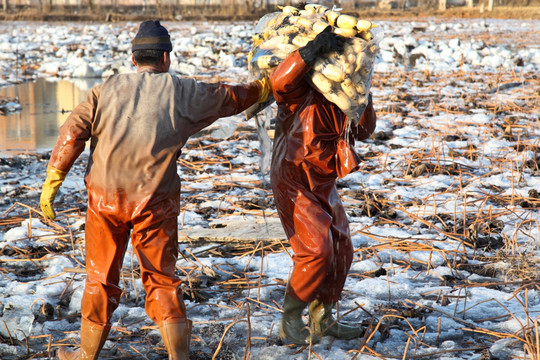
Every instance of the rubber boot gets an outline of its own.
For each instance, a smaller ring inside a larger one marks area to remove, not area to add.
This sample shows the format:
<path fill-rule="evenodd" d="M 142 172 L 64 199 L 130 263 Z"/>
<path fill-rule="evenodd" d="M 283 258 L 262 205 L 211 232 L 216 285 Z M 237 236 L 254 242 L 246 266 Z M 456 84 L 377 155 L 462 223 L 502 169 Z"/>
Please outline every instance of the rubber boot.
<path fill-rule="evenodd" d="M 362 336 L 365 333 L 363 327 L 346 325 L 338 322 L 332 317 L 332 309 L 335 307 L 336 303 L 324 303 L 319 300 L 314 300 L 309 305 L 310 326 L 314 334 L 318 336 L 332 336 L 338 339 L 348 340 Z"/>
<path fill-rule="evenodd" d="M 188 319 L 184 322 L 163 324 L 160 328 L 160 331 L 164 345 L 169 355 L 168 360 L 185 360 L 189 359 L 189 349 L 191 337 L 192 321 Z"/>
<path fill-rule="evenodd" d="M 302 312 L 308 305 L 308 303 L 296 300 L 291 296 L 286 293 L 284 298 L 283 309 L 283 315 L 280 328 L 280 337 L 284 340 L 288 340 L 294 344 L 299 345 L 308 345 L 311 343 L 316 343 L 320 340 L 316 337 L 313 337 L 309 329 L 302 320 Z"/>
<path fill-rule="evenodd" d="M 60 348 L 57 352 L 57 358 L 61 360 L 94 360 L 98 359 L 99 354 L 107 338 L 110 329 L 110 325 L 105 327 L 106 328 L 96 326 L 83 320 L 81 321 L 80 342 L 80 348 L 75 350 L 64 348 Z"/>

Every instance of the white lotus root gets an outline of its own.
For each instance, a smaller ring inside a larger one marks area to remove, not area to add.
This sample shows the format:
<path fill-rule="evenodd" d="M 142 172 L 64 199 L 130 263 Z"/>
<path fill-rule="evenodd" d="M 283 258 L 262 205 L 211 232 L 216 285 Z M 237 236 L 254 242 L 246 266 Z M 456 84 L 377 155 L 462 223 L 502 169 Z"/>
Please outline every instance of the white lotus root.
<path fill-rule="evenodd" d="M 278 65 L 293 51 L 304 46 L 328 26 L 332 26 L 332 31 L 345 38 L 343 51 L 339 54 L 335 52 L 328 53 L 316 61 L 308 77 L 311 84 L 330 101 L 337 105 L 348 117 L 353 122 L 357 124 L 367 104 L 370 89 L 373 66 L 378 47 L 378 40 L 371 30 L 377 26 L 370 21 L 357 18 L 318 4 L 306 4 L 303 10 L 290 6 L 280 7 L 281 11 L 268 14 L 260 19 L 253 36 L 253 47 L 248 56 L 250 72 L 254 77 L 267 76 L 272 68 Z"/>

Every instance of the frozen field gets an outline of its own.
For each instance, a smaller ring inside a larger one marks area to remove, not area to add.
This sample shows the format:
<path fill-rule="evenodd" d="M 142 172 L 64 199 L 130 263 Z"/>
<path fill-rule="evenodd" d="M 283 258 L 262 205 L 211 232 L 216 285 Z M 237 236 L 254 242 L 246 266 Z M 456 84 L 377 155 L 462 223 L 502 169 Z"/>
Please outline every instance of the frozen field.
<path fill-rule="evenodd" d="M 280 231 L 267 174 L 260 171 L 261 153 L 254 119 L 246 122 L 242 115 L 220 120 L 188 143 L 178 164 L 183 196 L 180 228 L 182 256 L 177 263 L 178 274 L 185 280 L 185 296 L 188 315 L 194 322 L 191 359 L 531 359 L 540 360 L 540 194 L 540 21 L 432 19 L 389 21 L 374 20 L 385 30 L 371 88 L 379 122 L 374 137 L 356 146 L 364 161 L 360 170 L 339 181 L 339 188 L 348 213 L 356 251 L 339 310 L 342 321 L 366 324 L 365 338 L 341 342 L 328 337 L 310 348 L 284 346 L 277 335 L 285 286 L 292 264 L 292 253 Z M 39 197 L 49 153 L 0 157 L 0 359 L 46 359 L 60 346 L 79 343 L 80 297 L 84 283 L 85 152 L 74 166 L 58 195 L 56 222 L 44 222 L 39 215 Z M 0 87 L 37 77 L 63 78 L 102 77 L 118 72 L 135 71 L 130 64 L 130 41 L 137 29 L 137 23 L 99 24 L 1 22 L 0 27 Z M 252 23 L 173 23 L 165 23 L 171 32 L 174 49 L 172 68 L 178 75 L 213 81 L 244 82 L 249 78 L 246 56 L 251 46 Z M 137 260 L 129 250 L 124 263 L 122 301 L 113 318 L 113 329 L 102 353 L 103 358 L 158 359 L 167 357 L 156 326 L 146 317 Z M 239 234 L 256 223 L 258 231 Z"/>

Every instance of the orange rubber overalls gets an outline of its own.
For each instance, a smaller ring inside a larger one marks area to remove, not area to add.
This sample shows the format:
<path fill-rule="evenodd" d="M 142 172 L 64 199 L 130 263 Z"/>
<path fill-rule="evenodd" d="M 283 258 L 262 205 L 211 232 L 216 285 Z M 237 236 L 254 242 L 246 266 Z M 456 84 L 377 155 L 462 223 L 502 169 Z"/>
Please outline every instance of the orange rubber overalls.
<path fill-rule="evenodd" d="M 278 105 L 271 171 L 271 180 L 276 207 L 294 253 L 294 268 L 286 291 L 298 301 L 309 302 L 318 299 L 325 303 L 335 302 L 339 300 L 353 256 L 353 249 L 347 217 L 336 187 L 336 180 L 357 169 L 360 160 L 353 147 L 355 139 L 364 140 L 375 130 L 376 116 L 371 101 L 367 106 L 357 126 L 353 126 L 347 143 L 345 136 L 347 117 L 337 106 L 327 100 L 304 80 L 305 75 L 311 70 L 296 50 L 276 68 L 271 77 L 274 97 Z"/>
<path fill-rule="evenodd" d="M 118 287 L 123 259 L 131 232 L 132 245 L 140 263 L 142 283 L 146 291 L 145 309 L 150 318 L 160 326 L 167 323 L 185 322 L 186 314 L 179 280 L 175 275 L 175 266 L 178 254 L 178 220 L 180 197 L 180 179 L 177 173 L 177 161 L 183 146 L 190 136 L 220 118 L 240 113 L 258 100 L 259 90 L 255 83 L 235 86 L 199 83 L 191 79 L 181 79 L 168 73 L 142 71 L 138 73 L 112 76 L 91 90 L 85 101 L 77 106 L 61 128 L 59 138 L 53 150 L 49 165 L 66 173 L 84 149 L 87 140 L 91 140 L 90 153 L 85 182 L 88 192 L 88 207 L 85 231 L 87 276 L 81 307 L 82 319 L 98 327 L 110 327 L 110 319 L 119 302 L 122 290 Z"/>

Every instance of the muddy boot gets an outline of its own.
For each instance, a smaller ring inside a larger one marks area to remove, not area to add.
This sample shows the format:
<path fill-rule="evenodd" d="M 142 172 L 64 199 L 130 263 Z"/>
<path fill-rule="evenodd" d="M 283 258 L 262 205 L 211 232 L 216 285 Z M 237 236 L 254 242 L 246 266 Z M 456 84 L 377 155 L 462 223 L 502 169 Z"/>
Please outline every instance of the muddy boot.
<path fill-rule="evenodd" d="M 311 336 L 309 329 L 302 320 L 302 312 L 307 306 L 309 304 L 295 299 L 286 293 L 285 295 L 283 306 L 283 315 L 280 328 L 280 336 L 283 340 L 287 340 L 297 345 L 309 345 L 310 343 L 315 343 L 319 341 L 319 339 Z"/>
<path fill-rule="evenodd" d="M 75 350 L 64 348 L 60 348 L 57 352 L 57 358 L 61 360 L 94 360 L 98 359 L 99 354 L 106 340 L 110 329 L 110 325 L 104 328 L 93 325 L 83 320 L 81 323 L 80 340 L 81 345 L 79 349 Z"/>
<path fill-rule="evenodd" d="M 160 331 L 164 345 L 169 355 L 168 360 L 185 360 L 189 359 L 189 349 L 191 337 L 192 321 L 188 319 L 184 322 L 164 324 L 160 327 Z"/>
<path fill-rule="evenodd" d="M 332 317 L 332 310 L 335 306 L 335 303 L 323 303 L 319 300 L 314 300 L 309 305 L 310 326 L 314 334 L 318 336 L 332 336 L 338 339 L 347 340 L 363 336 L 364 332 L 363 327 L 346 325 L 338 322 Z"/>

